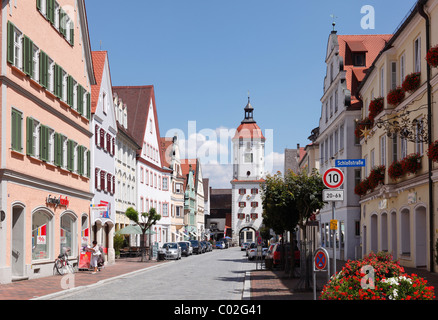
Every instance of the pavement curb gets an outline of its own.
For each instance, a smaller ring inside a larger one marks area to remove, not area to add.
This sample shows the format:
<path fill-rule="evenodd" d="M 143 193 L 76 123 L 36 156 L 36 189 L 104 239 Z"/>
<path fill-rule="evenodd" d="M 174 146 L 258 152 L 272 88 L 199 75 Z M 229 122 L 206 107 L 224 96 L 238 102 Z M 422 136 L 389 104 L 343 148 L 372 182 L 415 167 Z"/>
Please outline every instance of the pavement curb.
<path fill-rule="evenodd" d="M 99 280 L 98 282 L 88 285 L 80 286 L 60 291 L 46 295 L 30 299 L 28 300 L 49 300 L 55 298 L 59 296 L 67 295 L 75 293 L 78 291 L 84 290 L 99 286 L 104 284 L 124 277 L 133 275 L 137 273 L 145 272 L 145 271 L 157 268 L 168 264 L 168 263 L 164 264 L 160 264 L 152 266 L 122 274 L 107 279 Z M 176 262 L 174 261 L 168 261 L 171 262 Z"/>
<path fill-rule="evenodd" d="M 250 271 L 246 271 L 245 274 L 244 286 L 242 296 L 242 300 L 251 300 L 251 273 Z"/>

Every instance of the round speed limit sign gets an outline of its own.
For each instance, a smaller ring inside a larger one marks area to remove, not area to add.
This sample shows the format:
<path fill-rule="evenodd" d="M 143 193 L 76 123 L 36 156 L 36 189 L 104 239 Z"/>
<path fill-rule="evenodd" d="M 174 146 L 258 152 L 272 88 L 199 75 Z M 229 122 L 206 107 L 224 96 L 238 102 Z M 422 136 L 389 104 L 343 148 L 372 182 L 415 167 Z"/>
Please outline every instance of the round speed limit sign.
<path fill-rule="evenodd" d="M 323 182 L 327 188 L 337 188 L 341 186 L 343 184 L 344 180 L 344 175 L 342 171 L 338 168 L 328 168 L 330 169 L 326 170 L 323 176 Z"/>

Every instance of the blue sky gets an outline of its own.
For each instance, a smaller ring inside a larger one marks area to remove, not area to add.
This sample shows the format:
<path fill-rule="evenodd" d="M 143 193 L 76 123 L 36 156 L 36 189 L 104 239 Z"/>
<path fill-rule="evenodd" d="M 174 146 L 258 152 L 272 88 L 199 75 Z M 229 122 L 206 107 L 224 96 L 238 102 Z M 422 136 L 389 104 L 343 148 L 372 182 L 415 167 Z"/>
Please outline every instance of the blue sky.
<path fill-rule="evenodd" d="M 249 90 L 255 119 L 262 130 L 273 130 L 272 150 L 276 168 L 282 170 L 282 157 L 285 148 L 296 148 L 298 142 L 302 147 L 310 142 L 307 138 L 319 122 L 325 65 L 324 61 L 328 37 L 332 29 L 332 13 L 335 17 L 337 34 L 392 34 L 414 4 L 416 0 L 330 0 L 299 1 L 293 0 L 135 0 L 118 1 L 114 0 L 86 0 L 86 4 L 92 50 L 108 50 L 113 85 L 154 85 L 161 135 L 172 134 L 176 128 L 188 134 L 188 121 L 196 121 L 196 130 L 226 128 L 237 128 L 243 118 L 243 111 Z M 361 20 L 365 15 L 360 9 L 366 5 L 374 7 L 375 29 L 361 29 Z M 206 170 L 214 187 L 229 187 L 229 178 L 212 181 L 215 170 Z"/>

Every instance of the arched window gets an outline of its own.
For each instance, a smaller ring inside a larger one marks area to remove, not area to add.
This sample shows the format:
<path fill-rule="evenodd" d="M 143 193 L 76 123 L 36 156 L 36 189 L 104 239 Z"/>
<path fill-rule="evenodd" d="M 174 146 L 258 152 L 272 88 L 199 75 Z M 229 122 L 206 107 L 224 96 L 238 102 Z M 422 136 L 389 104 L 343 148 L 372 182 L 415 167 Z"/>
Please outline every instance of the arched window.
<path fill-rule="evenodd" d="M 71 250 L 69 254 L 71 256 L 75 255 L 76 253 L 77 242 L 76 237 L 76 217 L 71 213 L 65 213 L 61 216 L 60 225 L 60 253 L 63 254 L 68 247 Z"/>
<path fill-rule="evenodd" d="M 51 246 L 51 242 L 53 242 L 52 235 L 52 215 L 48 212 L 44 210 L 38 210 L 33 213 L 32 218 L 32 260 L 42 260 L 51 258 L 51 254 L 50 250 Z"/>

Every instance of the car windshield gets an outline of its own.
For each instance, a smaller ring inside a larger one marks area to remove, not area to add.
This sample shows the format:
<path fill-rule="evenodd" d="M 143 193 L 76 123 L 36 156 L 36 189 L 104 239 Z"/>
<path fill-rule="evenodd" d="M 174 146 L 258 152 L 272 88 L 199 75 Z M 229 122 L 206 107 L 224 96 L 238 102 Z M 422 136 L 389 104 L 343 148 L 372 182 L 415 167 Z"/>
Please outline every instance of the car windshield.
<path fill-rule="evenodd" d="M 184 248 L 186 248 L 187 247 L 187 243 L 183 242 L 179 242 L 179 245 Z"/>
<path fill-rule="evenodd" d="M 190 241 L 192 245 L 197 246 L 198 245 L 198 241 L 197 240 L 193 240 L 191 241 Z"/>
<path fill-rule="evenodd" d="M 217 244 L 222 244 L 223 242 L 222 241 L 218 241 Z"/>
<path fill-rule="evenodd" d="M 165 243 L 163 246 L 163 248 L 177 249 L 177 244 L 175 243 Z"/>

